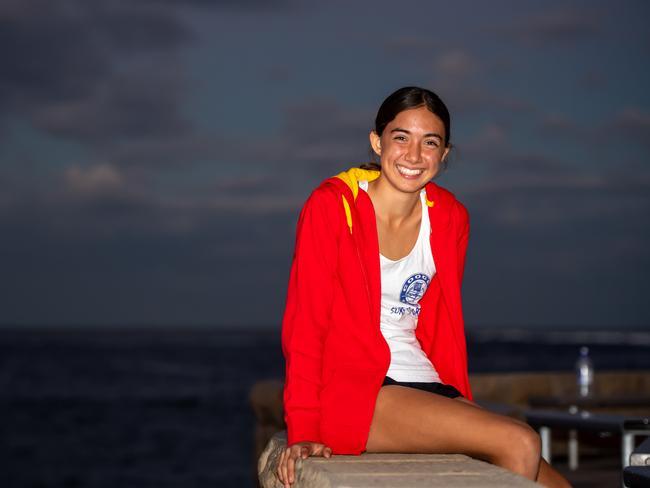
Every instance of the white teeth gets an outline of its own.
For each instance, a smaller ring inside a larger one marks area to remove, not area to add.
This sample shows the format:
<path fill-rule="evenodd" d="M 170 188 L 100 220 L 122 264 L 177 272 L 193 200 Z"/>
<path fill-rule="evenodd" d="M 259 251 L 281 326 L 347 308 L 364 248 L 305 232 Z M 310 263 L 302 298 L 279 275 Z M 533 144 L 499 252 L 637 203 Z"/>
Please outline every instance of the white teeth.
<path fill-rule="evenodd" d="M 398 165 L 397 167 L 400 173 L 401 173 L 407 176 L 414 176 L 422 174 L 423 170 L 411 169 L 406 168 Z"/>

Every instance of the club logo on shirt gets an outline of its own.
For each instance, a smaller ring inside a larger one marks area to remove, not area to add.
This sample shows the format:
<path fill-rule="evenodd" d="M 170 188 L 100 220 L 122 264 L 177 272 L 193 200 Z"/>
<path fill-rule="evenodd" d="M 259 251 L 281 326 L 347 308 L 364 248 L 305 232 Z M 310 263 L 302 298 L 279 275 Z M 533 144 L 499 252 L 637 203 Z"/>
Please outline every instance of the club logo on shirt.
<path fill-rule="evenodd" d="M 422 273 L 416 273 L 407 279 L 402 287 L 400 294 L 400 301 L 412 305 L 417 305 L 424 294 L 431 279 L 426 275 Z"/>

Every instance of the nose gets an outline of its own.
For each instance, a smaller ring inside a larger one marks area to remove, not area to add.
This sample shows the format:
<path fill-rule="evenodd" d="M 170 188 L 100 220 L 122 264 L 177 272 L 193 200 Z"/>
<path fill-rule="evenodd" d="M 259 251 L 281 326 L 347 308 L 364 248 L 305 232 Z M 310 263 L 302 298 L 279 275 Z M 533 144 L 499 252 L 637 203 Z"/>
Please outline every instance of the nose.
<path fill-rule="evenodd" d="M 420 145 L 416 142 L 410 142 L 407 149 L 405 156 L 405 161 L 411 163 L 415 163 L 419 162 L 420 158 L 420 152 L 421 150 Z"/>

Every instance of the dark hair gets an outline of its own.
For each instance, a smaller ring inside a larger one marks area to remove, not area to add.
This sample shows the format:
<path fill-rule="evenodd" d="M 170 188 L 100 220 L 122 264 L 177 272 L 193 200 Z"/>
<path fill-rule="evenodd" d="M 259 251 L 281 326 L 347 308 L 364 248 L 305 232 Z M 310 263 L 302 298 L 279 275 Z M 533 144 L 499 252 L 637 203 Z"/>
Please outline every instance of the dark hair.
<path fill-rule="evenodd" d="M 436 94 L 429 90 L 417 87 L 403 87 L 394 92 L 385 99 L 378 111 L 375 121 L 375 131 L 377 135 L 381 136 L 385 128 L 397 115 L 403 111 L 424 106 L 431 112 L 440 118 L 444 125 L 445 129 L 445 146 L 449 146 L 450 132 L 450 117 L 449 112 L 445 104 Z"/>
<path fill-rule="evenodd" d="M 377 113 L 375 120 L 375 133 L 380 137 L 387 125 L 400 113 L 406 110 L 418 108 L 424 106 L 432 113 L 440 118 L 443 123 L 445 130 L 445 135 L 444 142 L 446 147 L 450 147 L 450 115 L 446 106 L 439 96 L 429 90 L 420 87 L 408 86 L 399 89 L 389 95 L 382 103 Z M 370 169 L 380 169 L 379 165 L 375 162 L 361 166 Z M 371 155 L 374 155 L 371 149 Z"/>

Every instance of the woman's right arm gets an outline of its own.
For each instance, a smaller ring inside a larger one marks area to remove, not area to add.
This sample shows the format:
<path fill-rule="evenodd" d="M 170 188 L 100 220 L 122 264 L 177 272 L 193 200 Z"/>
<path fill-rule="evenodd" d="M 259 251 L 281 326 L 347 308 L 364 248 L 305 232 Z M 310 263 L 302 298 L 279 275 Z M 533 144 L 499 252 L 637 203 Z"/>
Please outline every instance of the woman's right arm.
<path fill-rule="evenodd" d="M 340 230 L 342 205 L 337 199 L 335 193 L 319 188 L 310 196 L 302 210 L 297 227 L 296 242 L 288 289 L 282 332 L 282 345 L 286 363 L 284 397 L 285 418 L 287 425 L 289 446 L 301 442 L 320 443 L 320 398 L 323 346 L 329 325 L 338 258 L 338 234 Z"/>

